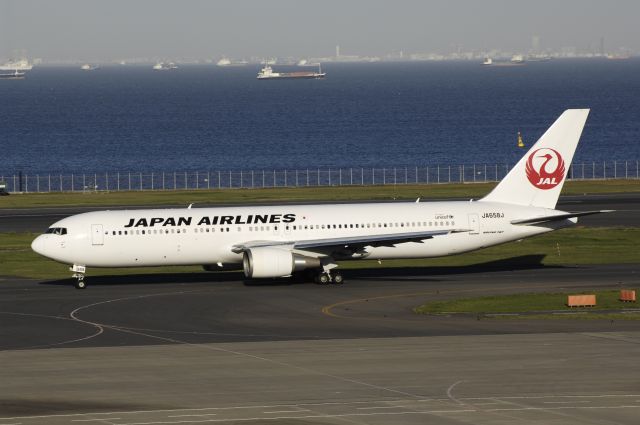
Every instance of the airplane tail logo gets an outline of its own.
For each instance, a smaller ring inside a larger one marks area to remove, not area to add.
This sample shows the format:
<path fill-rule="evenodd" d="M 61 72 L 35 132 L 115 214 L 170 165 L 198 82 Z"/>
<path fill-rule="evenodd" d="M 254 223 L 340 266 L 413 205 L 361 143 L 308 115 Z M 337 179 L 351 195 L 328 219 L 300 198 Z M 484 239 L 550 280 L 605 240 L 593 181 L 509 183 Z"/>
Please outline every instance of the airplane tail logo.
<path fill-rule="evenodd" d="M 555 149 L 547 148 L 542 148 L 532 152 L 528 157 L 525 170 L 528 179 L 533 186 L 540 189 L 547 190 L 555 187 L 563 181 L 565 174 L 565 165 L 561 155 Z"/>

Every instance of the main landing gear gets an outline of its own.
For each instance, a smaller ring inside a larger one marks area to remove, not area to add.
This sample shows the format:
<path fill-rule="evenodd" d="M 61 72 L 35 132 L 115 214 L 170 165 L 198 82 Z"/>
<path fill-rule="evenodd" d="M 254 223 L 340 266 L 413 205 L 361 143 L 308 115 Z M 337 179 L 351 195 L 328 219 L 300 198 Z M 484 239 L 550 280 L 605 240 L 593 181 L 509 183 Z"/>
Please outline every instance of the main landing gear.
<path fill-rule="evenodd" d="M 344 283 L 344 279 L 339 271 L 334 271 L 332 270 L 338 267 L 338 266 L 331 257 L 325 257 L 322 261 L 322 268 L 316 273 L 314 281 L 318 284 L 324 285 L 331 284 L 340 284 Z"/>
<path fill-rule="evenodd" d="M 344 283 L 344 279 L 340 272 L 335 272 L 331 273 L 330 271 L 322 271 L 317 274 L 315 278 L 315 282 L 322 285 L 333 284 L 340 284 Z"/>
<path fill-rule="evenodd" d="M 85 278 L 86 266 L 74 265 L 70 267 L 70 271 L 72 271 L 75 273 L 71 276 L 77 280 L 74 284 L 74 285 L 76 289 L 85 289 L 86 287 L 86 283 L 84 280 Z"/>

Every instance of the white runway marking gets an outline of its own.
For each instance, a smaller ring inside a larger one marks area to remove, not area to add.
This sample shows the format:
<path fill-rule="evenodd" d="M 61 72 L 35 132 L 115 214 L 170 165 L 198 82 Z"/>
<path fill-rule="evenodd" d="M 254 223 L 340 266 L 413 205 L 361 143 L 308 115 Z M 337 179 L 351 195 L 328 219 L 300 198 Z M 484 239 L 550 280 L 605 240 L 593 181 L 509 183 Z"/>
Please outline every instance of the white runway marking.
<path fill-rule="evenodd" d="M 494 405 L 503 404 L 507 404 L 504 402 L 496 401 L 498 402 L 493 402 L 475 403 L 474 401 L 473 405 L 476 406 Z"/>
<path fill-rule="evenodd" d="M 169 415 L 166 417 L 173 418 L 192 417 L 198 417 L 215 416 L 218 414 L 214 413 L 209 413 L 207 414 L 193 414 L 173 415 Z"/>
<path fill-rule="evenodd" d="M 461 405 L 466 404 L 452 396 L 452 390 L 459 384 L 465 381 L 461 380 L 460 380 L 450 385 L 446 392 L 447 395 L 450 400 L 455 402 L 456 403 Z"/>
<path fill-rule="evenodd" d="M 375 406 L 373 407 L 359 407 L 355 409 L 358 410 L 366 410 L 385 409 L 391 409 L 408 408 L 405 406 Z"/>
<path fill-rule="evenodd" d="M 95 333 L 84 337 L 70 340 L 66 340 L 59 342 L 55 343 L 38 345 L 32 346 L 20 347 L 20 349 L 27 349 L 46 348 L 69 344 L 90 339 L 99 335 L 103 332 L 99 329 Z M 24 313 L 10 312 L 0 312 L 2 314 L 20 316 L 38 317 L 43 318 L 58 320 L 64 320 L 88 325 L 96 327 L 92 324 L 84 323 L 73 318 L 54 316 L 39 314 Z M 9 351 L 7 350 L 0 350 L 1 351 Z"/>
<path fill-rule="evenodd" d="M 248 417 L 244 418 L 214 419 L 190 421 L 176 421 L 172 422 L 164 421 L 135 422 L 118 424 L 119 425 L 146 425 L 163 424 L 186 423 L 226 422 L 244 422 L 262 420 L 306 419 L 333 418 L 368 417 L 373 416 L 415 415 L 428 415 L 452 413 L 476 412 L 476 410 L 467 409 L 465 410 L 442 410 L 420 411 L 387 412 L 365 413 L 326 414 L 311 415 L 291 416 Z"/>
<path fill-rule="evenodd" d="M 560 410 L 575 409 L 573 410 L 592 409 L 594 410 L 599 409 L 619 409 L 636 408 L 640 408 L 640 405 L 622 405 L 618 406 L 567 406 L 545 407 L 530 407 L 508 408 L 489 409 L 485 411 L 491 412 L 498 411 L 535 411 L 542 410 L 540 411 Z"/>

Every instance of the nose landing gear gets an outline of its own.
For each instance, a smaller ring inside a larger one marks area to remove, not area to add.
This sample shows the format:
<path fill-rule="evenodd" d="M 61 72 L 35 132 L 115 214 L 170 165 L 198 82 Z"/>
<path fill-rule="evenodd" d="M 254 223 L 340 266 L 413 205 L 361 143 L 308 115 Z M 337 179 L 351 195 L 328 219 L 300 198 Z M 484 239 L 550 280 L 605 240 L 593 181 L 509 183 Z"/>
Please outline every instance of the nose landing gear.
<path fill-rule="evenodd" d="M 86 284 L 84 281 L 84 274 L 78 273 L 77 273 L 72 276 L 75 277 L 77 279 L 74 285 L 76 289 L 84 289 L 86 288 Z"/>
<path fill-rule="evenodd" d="M 75 288 L 78 289 L 84 289 L 86 288 L 86 284 L 84 280 L 85 276 L 86 268 L 85 266 L 77 265 L 74 264 L 73 266 L 69 268 L 69 269 L 75 273 L 71 277 L 76 278 L 76 282 L 74 284 Z"/>

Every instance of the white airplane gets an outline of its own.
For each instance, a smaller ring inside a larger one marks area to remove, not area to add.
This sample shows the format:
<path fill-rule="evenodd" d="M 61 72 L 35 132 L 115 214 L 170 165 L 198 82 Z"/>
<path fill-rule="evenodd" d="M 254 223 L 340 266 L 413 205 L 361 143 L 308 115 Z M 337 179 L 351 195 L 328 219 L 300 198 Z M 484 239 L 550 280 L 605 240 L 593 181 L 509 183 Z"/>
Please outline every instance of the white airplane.
<path fill-rule="evenodd" d="M 608 211 L 566 212 L 555 209 L 556 204 L 589 112 L 588 108 L 565 111 L 495 188 L 485 197 L 477 201 L 383 203 L 298 205 L 132 210 L 88 212 L 61 219 L 33 241 L 32 249 L 41 255 L 70 266 L 77 288 L 84 288 L 86 268 L 185 265 L 201 265 L 207 270 L 243 268 L 246 278 L 282 278 L 304 271 L 313 272 L 317 283 L 343 283 L 343 277 L 336 269 L 338 260 L 424 258 L 458 254 L 525 238 L 574 225 L 578 217 Z"/>

